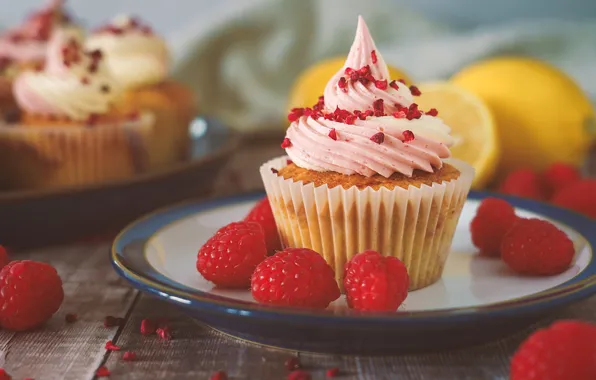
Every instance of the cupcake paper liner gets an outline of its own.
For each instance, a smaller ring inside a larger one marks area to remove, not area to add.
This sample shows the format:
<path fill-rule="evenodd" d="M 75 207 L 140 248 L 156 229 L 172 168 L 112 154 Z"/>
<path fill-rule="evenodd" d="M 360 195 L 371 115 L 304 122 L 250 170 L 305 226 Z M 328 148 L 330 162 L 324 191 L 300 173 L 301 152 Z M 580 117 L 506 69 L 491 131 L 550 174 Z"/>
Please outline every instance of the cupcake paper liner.
<path fill-rule="evenodd" d="M 154 131 L 154 116 L 148 113 L 143 113 L 139 120 L 123 122 L 121 124 L 85 126 L 45 126 L 35 127 L 31 126 L 21 127 L 17 125 L 0 127 L 0 147 L 3 160 L 10 160 L 10 168 L 5 163 L 0 166 L 2 181 L 8 188 L 47 188 L 95 183 L 126 178 L 149 169 L 151 152 L 148 146 Z"/>
<path fill-rule="evenodd" d="M 393 256 L 401 260 L 407 267 L 410 279 L 410 291 L 431 285 L 441 277 L 459 218 L 474 176 L 474 169 L 462 161 L 453 159 L 447 161 L 462 173 L 457 179 L 416 187 L 375 190 L 371 188 L 361 189 L 353 186 L 347 190 L 340 186 L 330 188 L 326 185 L 316 187 L 313 183 L 306 184 L 279 176 L 270 169 L 279 170 L 287 165 L 287 156 L 276 158 L 262 165 L 260 171 L 272 208 L 283 246 L 310 248 L 320 253 L 335 271 L 337 281 L 342 289 L 344 266 L 357 253 L 370 249 L 375 250 L 386 256 Z"/>

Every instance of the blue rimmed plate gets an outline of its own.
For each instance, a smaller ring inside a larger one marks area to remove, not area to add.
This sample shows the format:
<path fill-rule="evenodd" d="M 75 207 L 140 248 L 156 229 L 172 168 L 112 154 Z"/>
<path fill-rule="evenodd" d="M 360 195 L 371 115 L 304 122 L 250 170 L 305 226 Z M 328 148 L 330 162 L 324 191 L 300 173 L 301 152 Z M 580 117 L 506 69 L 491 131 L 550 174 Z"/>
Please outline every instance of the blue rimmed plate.
<path fill-rule="evenodd" d="M 262 193 L 245 195 L 205 202 L 189 203 L 162 210 L 137 221 L 121 232 L 114 242 L 111 257 L 115 270 L 136 288 L 181 306 L 194 317 L 220 331 L 241 339 L 267 345 L 307 351 L 349 353 L 378 353 L 435 349 L 467 345 L 499 337 L 526 326 L 552 310 L 596 293 L 596 262 L 593 257 L 596 244 L 596 222 L 574 213 L 545 204 L 516 198 L 505 198 L 515 206 L 518 216 L 547 218 L 565 231 L 575 243 L 576 255 L 572 266 L 561 275 L 546 277 L 523 277 L 512 272 L 499 260 L 479 256 L 471 242 L 468 227 L 481 199 L 490 194 L 472 192 L 464 208 L 442 279 L 430 287 L 412 292 L 397 313 L 359 313 L 348 310 L 343 297 L 323 311 L 273 307 L 255 303 L 249 292 L 217 289 L 195 270 L 196 254 L 201 245 L 220 227 L 230 222 L 242 219 Z"/>

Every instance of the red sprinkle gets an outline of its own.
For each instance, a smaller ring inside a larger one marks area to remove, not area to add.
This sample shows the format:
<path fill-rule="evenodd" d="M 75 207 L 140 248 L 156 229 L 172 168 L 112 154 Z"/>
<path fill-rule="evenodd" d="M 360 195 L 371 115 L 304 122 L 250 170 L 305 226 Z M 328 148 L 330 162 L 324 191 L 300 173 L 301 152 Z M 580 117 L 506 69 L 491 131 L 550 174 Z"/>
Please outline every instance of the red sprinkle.
<path fill-rule="evenodd" d="M 394 118 L 398 118 L 398 119 L 402 118 L 406 118 L 407 116 L 407 114 L 403 111 L 397 111 L 392 114 Z"/>
<path fill-rule="evenodd" d="M 384 109 L 384 100 L 382 99 L 378 99 L 373 102 L 373 109 L 376 111 L 383 111 Z"/>
<path fill-rule="evenodd" d="M 415 119 L 419 119 L 422 115 L 422 112 L 418 109 L 418 105 L 416 103 L 412 103 L 408 109 L 406 118 L 409 120 Z"/>
<path fill-rule="evenodd" d="M 346 117 L 345 122 L 345 123 L 349 125 L 353 125 L 355 122 L 357 117 L 354 115 L 350 115 Z"/>
<path fill-rule="evenodd" d="M 379 132 L 370 137 L 370 140 L 378 144 L 382 144 L 384 141 L 384 134 L 383 132 Z"/>
<path fill-rule="evenodd" d="M 338 376 L 340 372 L 339 368 L 335 367 L 328 370 L 327 369 L 326 376 L 329 378 L 333 378 Z"/>
<path fill-rule="evenodd" d="M 396 81 L 394 80 L 392 80 L 389 84 L 389 86 L 396 90 L 400 89 L 399 88 L 399 86 L 398 86 Z"/>
<path fill-rule="evenodd" d="M 307 372 L 303 370 L 295 370 L 289 374 L 287 379 L 290 380 L 311 380 L 312 378 L 309 372 Z"/>
<path fill-rule="evenodd" d="M 435 118 L 438 114 L 438 110 L 435 108 L 431 108 L 430 110 L 426 112 L 426 115 L 435 116 Z"/>
<path fill-rule="evenodd" d="M 172 338 L 171 332 L 169 327 L 167 326 L 163 326 L 165 327 L 161 327 L 156 330 L 157 334 L 161 339 L 166 340 L 171 340 Z"/>
<path fill-rule="evenodd" d="M 96 376 L 99 377 L 106 377 L 110 376 L 111 373 L 110 372 L 105 366 L 100 366 L 96 371 Z"/>
<path fill-rule="evenodd" d="M 382 90 L 386 90 L 388 85 L 387 80 L 376 80 L 375 83 L 375 87 Z"/>
<path fill-rule="evenodd" d="M 304 108 L 293 108 L 288 115 L 288 121 L 293 122 L 300 118 L 303 114 L 304 112 Z"/>
<path fill-rule="evenodd" d="M 111 351 L 119 351 L 121 348 L 113 343 L 110 339 L 109 341 L 107 341 L 105 345 L 105 349 Z"/>
<path fill-rule="evenodd" d="M 282 149 L 288 148 L 292 146 L 290 139 L 286 137 L 282 142 L 281 147 Z"/>
<path fill-rule="evenodd" d="M 412 94 L 412 95 L 416 96 L 420 96 L 421 94 L 420 90 L 415 86 L 413 85 L 409 87 Z"/>
<path fill-rule="evenodd" d="M 65 321 L 68 323 L 74 323 L 78 318 L 77 314 L 71 313 L 69 313 L 65 315 Z"/>
<path fill-rule="evenodd" d="M 137 358 L 137 354 L 134 352 L 128 351 L 123 353 L 122 359 L 125 361 L 135 361 Z"/>
<path fill-rule="evenodd" d="M 344 70 L 344 74 L 350 76 L 354 71 L 355 70 L 349 67 L 348 67 Z"/>
<path fill-rule="evenodd" d="M 338 86 L 343 92 L 347 92 L 347 81 L 345 77 L 341 77 L 338 82 Z"/>
<path fill-rule="evenodd" d="M 371 59 L 373 64 L 376 64 L 378 59 L 377 58 L 376 52 L 377 51 L 373 50 L 371 52 Z"/>
<path fill-rule="evenodd" d="M 329 131 L 328 135 L 331 139 L 336 140 L 337 140 L 337 133 L 335 128 L 333 128 Z"/>
<path fill-rule="evenodd" d="M 210 378 L 210 380 L 228 380 L 228 377 L 226 372 L 224 371 L 216 371 Z"/>
<path fill-rule="evenodd" d="M 293 371 L 298 369 L 302 367 L 301 366 L 299 359 L 296 357 L 291 357 L 287 359 L 284 364 L 286 369 L 289 371 Z"/>
<path fill-rule="evenodd" d="M 368 65 L 361 67 L 358 71 L 358 75 L 359 73 L 361 77 L 365 77 L 371 74 L 370 66 Z"/>
<path fill-rule="evenodd" d="M 407 130 L 402 133 L 404 139 L 403 142 L 406 143 L 411 141 L 415 139 L 414 133 L 412 131 L 408 130 Z"/>
<path fill-rule="evenodd" d="M 287 165 L 290 165 L 294 162 L 290 159 L 287 159 L 286 162 Z"/>
<path fill-rule="evenodd" d="M 407 84 L 406 83 L 404 79 L 398 79 L 397 81 L 403 84 Z"/>
<path fill-rule="evenodd" d="M 142 335 L 150 335 L 155 333 L 157 328 L 157 326 L 155 322 L 149 319 L 142 319 L 141 324 L 140 331 Z"/>
<path fill-rule="evenodd" d="M 279 173 L 278 172 L 278 170 L 274 168 L 270 168 L 272 173 L 275 174 Z"/>

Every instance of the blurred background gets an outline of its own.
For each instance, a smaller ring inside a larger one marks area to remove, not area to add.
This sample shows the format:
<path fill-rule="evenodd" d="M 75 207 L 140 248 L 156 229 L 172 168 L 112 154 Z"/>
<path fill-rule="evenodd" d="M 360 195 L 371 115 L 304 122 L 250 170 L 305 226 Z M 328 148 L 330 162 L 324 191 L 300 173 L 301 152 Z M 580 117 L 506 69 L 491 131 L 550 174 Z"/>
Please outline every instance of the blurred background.
<path fill-rule="evenodd" d="M 292 107 L 311 106 L 321 93 L 328 79 L 342 66 L 354 37 L 358 14 L 363 16 L 381 53 L 395 75 L 420 86 L 424 95 L 417 101 L 424 109 L 439 108 L 439 114 L 452 128 L 459 142 L 452 150 L 454 156 L 474 164 L 477 174 L 473 189 L 490 189 L 530 198 L 553 201 L 558 185 L 549 184 L 542 190 L 543 182 L 552 179 L 566 181 L 596 174 L 596 158 L 593 147 L 596 130 L 594 107 L 596 100 L 596 1 L 585 0 L 366 0 L 70 0 L 65 2 L 70 14 L 89 31 L 121 14 L 134 15 L 146 22 L 167 41 L 172 57 L 171 78 L 191 89 L 196 96 L 200 114 L 214 117 L 243 137 L 241 146 L 217 164 L 226 164 L 215 179 L 197 171 L 198 164 L 186 168 L 188 173 L 194 172 L 193 186 L 209 184 L 210 196 L 263 188 L 257 169 L 267 159 L 282 154 L 279 144 L 288 125 L 287 114 Z M 0 30 L 20 24 L 26 16 L 43 5 L 45 0 L 0 0 Z M 153 197 L 126 218 L 188 196 L 188 192 L 159 202 Z M 182 175 L 178 185 L 163 179 L 162 193 L 184 187 Z M 114 188 L 114 206 L 126 198 L 122 189 Z M 211 140 L 204 140 L 203 156 L 210 155 Z M 559 204 L 582 211 L 586 205 Z M 590 199 L 592 211 L 596 217 L 596 196 Z M 596 192 L 596 180 L 591 180 L 590 188 Z M 140 190 L 148 187 L 139 181 Z M 13 198 L 5 202 L 12 207 Z"/>
<path fill-rule="evenodd" d="M 489 56 L 508 54 L 530 55 L 551 62 L 575 79 L 592 98 L 596 96 L 596 2 L 588 0 L 504 0 L 499 2 L 484 0 L 311 0 L 171 0 L 68 0 L 67 7 L 88 27 L 98 26 L 120 13 L 132 13 L 146 20 L 168 40 L 174 57 L 174 75 L 188 83 L 201 94 L 204 108 L 223 115 L 227 121 L 239 130 L 260 130 L 270 128 L 285 112 L 288 93 L 295 77 L 306 67 L 324 58 L 347 53 L 352 39 L 358 13 L 365 16 L 379 48 L 389 63 L 405 71 L 416 82 L 448 77 L 470 63 Z M 40 6 L 41 0 L 1 1 L 0 26 L 18 24 L 28 12 Z"/>

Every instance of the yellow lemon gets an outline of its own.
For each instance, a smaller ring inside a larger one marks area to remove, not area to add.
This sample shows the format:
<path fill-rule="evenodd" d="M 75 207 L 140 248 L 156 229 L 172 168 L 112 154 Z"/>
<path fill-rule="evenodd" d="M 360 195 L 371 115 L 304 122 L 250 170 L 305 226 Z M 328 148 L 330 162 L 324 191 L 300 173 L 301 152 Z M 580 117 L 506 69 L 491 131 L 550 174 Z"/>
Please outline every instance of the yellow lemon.
<path fill-rule="evenodd" d="M 317 103 L 319 97 L 323 94 L 325 86 L 330 79 L 345 63 L 346 57 L 333 57 L 319 62 L 309 67 L 301 73 L 292 86 L 289 97 L 288 106 L 288 110 L 295 107 L 310 107 Z M 389 72 L 392 79 L 404 79 L 406 83 L 410 83 L 408 77 L 401 71 L 389 65 Z"/>
<path fill-rule="evenodd" d="M 482 99 L 490 108 L 495 118 L 502 151 L 498 168 L 498 173 L 501 178 L 509 172 L 519 167 L 529 167 L 535 170 L 541 170 L 553 162 L 564 162 L 578 166 L 583 162 L 590 144 L 594 137 L 594 110 L 587 96 L 574 81 L 558 69 L 541 61 L 520 57 L 502 57 L 479 62 L 463 69 L 452 78 L 452 82 L 472 92 Z"/>
<path fill-rule="evenodd" d="M 423 94 L 415 99 L 422 110 L 427 111 L 432 108 L 438 109 L 438 115 L 452 130 L 451 134 L 456 140 L 451 149 L 453 157 L 466 161 L 474 167 L 476 172 L 472 188 L 481 189 L 489 182 L 493 175 L 498 161 L 499 152 L 498 139 L 496 135 L 496 129 L 491 112 L 483 101 L 468 91 L 449 82 L 434 82 L 430 83 L 422 83 L 418 86 Z"/>

